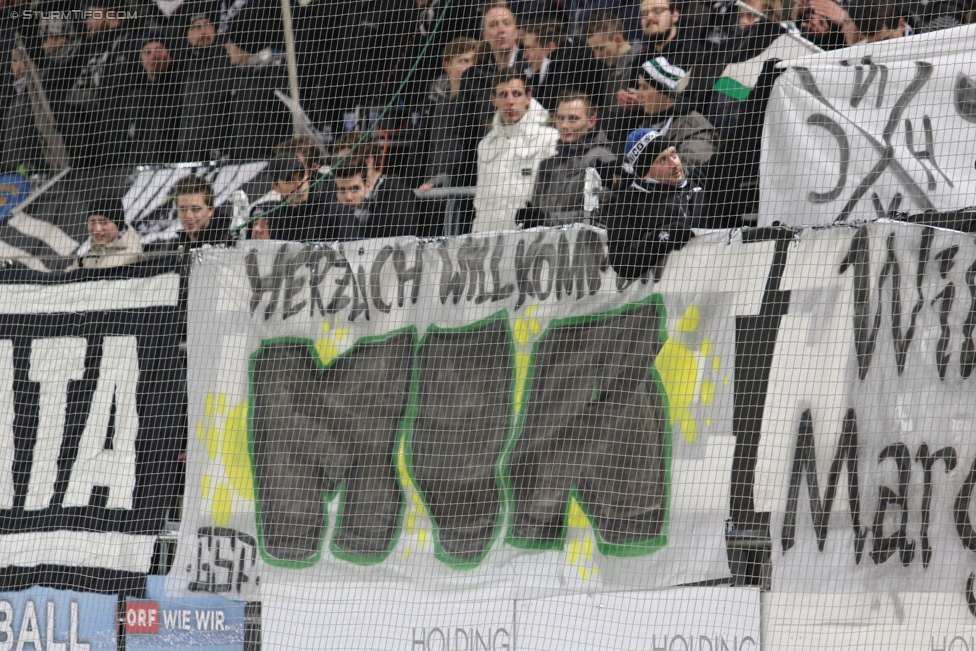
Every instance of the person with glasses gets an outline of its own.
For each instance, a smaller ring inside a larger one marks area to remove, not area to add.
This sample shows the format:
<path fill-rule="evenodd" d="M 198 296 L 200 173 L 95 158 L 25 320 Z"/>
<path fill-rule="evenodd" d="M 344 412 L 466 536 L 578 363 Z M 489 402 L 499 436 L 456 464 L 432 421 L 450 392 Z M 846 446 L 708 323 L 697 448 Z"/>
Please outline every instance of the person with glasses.
<path fill-rule="evenodd" d="M 229 219 L 225 217 L 215 216 L 214 193 L 211 184 L 201 177 L 194 175 L 189 175 L 182 178 L 175 184 L 172 194 L 175 200 L 177 213 L 182 229 L 175 243 L 175 248 L 194 249 L 207 244 L 223 244 L 229 241 Z"/>

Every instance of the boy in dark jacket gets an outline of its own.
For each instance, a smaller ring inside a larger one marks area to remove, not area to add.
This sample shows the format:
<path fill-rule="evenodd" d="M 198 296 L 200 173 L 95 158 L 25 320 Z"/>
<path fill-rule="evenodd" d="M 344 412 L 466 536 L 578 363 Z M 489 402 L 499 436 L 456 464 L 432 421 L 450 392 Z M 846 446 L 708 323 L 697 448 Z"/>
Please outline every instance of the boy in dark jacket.
<path fill-rule="evenodd" d="M 634 132 L 628 138 L 628 152 L 622 167 L 626 175 L 623 181 L 626 185 L 615 194 L 607 207 L 605 218 L 607 225 L 610 262 L 620 277 L 633 279 L 641 276 L 653 267 L 659 266 L 669 252 L 680 249 L 693 235 L 690 226 L 698 211 L 698 199 L 702 188 L 690 179 L 674 146 L 668 145 L 667 132 L 647 130 Z"/>

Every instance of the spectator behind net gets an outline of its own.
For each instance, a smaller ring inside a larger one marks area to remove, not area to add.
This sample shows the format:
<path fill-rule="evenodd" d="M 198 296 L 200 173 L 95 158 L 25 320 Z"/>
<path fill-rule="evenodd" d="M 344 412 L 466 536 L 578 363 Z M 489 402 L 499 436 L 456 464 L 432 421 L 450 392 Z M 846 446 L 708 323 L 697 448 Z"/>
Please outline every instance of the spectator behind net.
<path fill-rule="evenodd" d="M 638 278 L 652 268 L 660 266 L 669 252 L 682 248 L 692 236 L 691 223 L 697 215 L 697 201 L 702 189 L 690 179 L 674 146 L 669 145 L 666 131 L 645 130 L 633 132 L 628 138 L 628 151 L 622 168 L 625 174 L 624 187 L 613 194 L 605 210 L 610 261 L 619 276 L 630 279 Z"/>
<path fill-rule="evenodd" d="M 832 50 L 852 45 L 860 41 L 863 37 L 847 10 L 847 2 L 839 3 L 832 0 L 800 0 L 792 5 L 791 16 L 799 27 L 803 36 L 825 50 Z"/>
<path fill-rule="evenodd" d="M 450 185 L 457 161 L 458 150 L 456 141 L 445 134 L 450 132 L 448 128 L 457 110 L 455 103 L 460 90 L 462 75 L 474 65 L 481 47 L 480 43 L 471 38 L 461 37 L 445 45 L 442 57 L 442 74 L 431 82 L 423 103 L 419 111 L 417 144 L 414 153 L 417 172 L 412 174 L 408 171 L 407 175 L 427 179 L 417 191 L 424 193 L 435 187 Z"/>
<path fill-rule="evenodd" d="M 533 190 L 529 207 L 518 211 L 515 219 L 522 227 L 549 226 L 588 220 L 598 208 L 603 177 L 609 179 L 617 163 L 617 156 L 609 150 L 606 134 L 597 128 L 596 110 L 588 96 L 579 92 L 569 91 L 560 96 L 556 113 L 556 122 L 559 138 L 554 156 L 542 161 Z M 590 191 L 595 193 L 587 206 L 586 190 L 588 182 L 591 186 Z"/>
<path fill-rule="evenodd" d="M 124 143 L 128 164 L 165 164 L 178 162 L 178 139 L 180 115 L 180 93 L 182 85 L 167 36 L 162 31 L 152 30 L 143 37 L 139 55 L 139 67 L 129 75 L 131 85 L 128 90 L 128 96 L 120 108 L 120 142 Z"/>
<path fill-rule="evenodd" d="M 547 110 L 555 110 L 558 94 L 571 78 L 581 87 L 587 86 L 588 80 L 576 49 L 567 45 L 567 29 L 565 23 L 549 16 L 535 19 L 524 24 L 520 30 L 519 42 L 523 53 L 523 69 L 528 87 L 531 88 L 534 98 Z"/>
<path fill-rule="evenodd" d="M 401 179 L 383 174 L 373 177 L 369 173 L 365 158 L 355 154 L 344 159 L 332 169 L 335 180 L 337 201 L 343 207 L 339 214 L 346 218 L 353 217 L 356 229 L 356 238 L 363 239 L 417 235 L 421 229 L 412 189 Z"/>
<path fill-rule="evenodd" d="M 482 20 L 482 40 L 487 44 L 477 64 L 473 66 L 462 76 L 459 94 L 454 106 L 456 110 L 449 123 L 444 126 L 443 136 L 450 139 L 457 151 L 456 162 L 452 171 L 452 185 L 460 187 L 474 185 L 477 173 L 476 148 L 492 118 L 494 108 L 491 101 L 492 80 L 497 73 L 522 66 L 522 51 L 518 45 L 519 32 L 514 14 L 503 0 L 496 0 L 485 5 Z"/>
<path fill-rule="evenodd" d="M 87 32 L 79 50 L 80 70 L 66 95 L 67 115 L 63 126 L 66 143 L 76 167 L 88 167 L 114 163 L 118 151 L 117 132 L 111 127 L 117 116 L 118 105 L 125 93 L 127 81 L 125 71 L 127 52 L 126 32 L 123 28 L 124 3 L 114 0 L 92 0 L 85 5 L 88 11 L 85 23 Z"/>
<path fill-rule="evenodd" d="M 856 0 L 849 5 L 848 12 L 862 38 L 855 43 L 872 43 L 904 37 L 909 34 L 908 14 L 903 3 L 888 0 Z"/>
<path fill-rule="evenodd" d="M 516 229 L 516 212 L 525 206 L 531 195 L 541 162 L 555 154 L 555 146 L 559 136 L 558 131 L 546 125 L 548 113 L 532 96 L 526 88 L 524 76 L 513 70 L 496 75 L 493 82 L 492 102 L 496 109 L 492 130 L 478 143 L 478 171 L 474 202 L 476 216 L 471 229 L 475 232 Z"/>
<path fill-rule="evenodd" d="M 592 97 L 599 107 L 601 127 L 605 129 L 611 129 L 622 119 L 623 115 L 633 109 L 632 104 L 625 103 L 618 106 L 618 96 L 634 87 L 639 52 L 637 47 L 626 40 L 623 22 L 615 15 L 608 12 L 599 12 L 587 23 L 587 44 L 590 48 L 595 59 L 600 65 L 598 69 L 598 90 Z"/>
<path fill-rule="evenodd" d="M 184 69 L 178 137 L 179 159 L 184 162 L 218 160 L 230 147 L 232 121 L 228 120 L 233 92 L 232 68 L 229 56 L 217 42 L 216 28 L 206 13 L 192 15 L 186 31 L 186 48 L 182 63 Z"/>
<path fill-rule="evenodd" d="M 211 184 L 201 177 L 194 175 L 188 175 L 181 178 L 175 185 L 171 194 L 175 200 L 177 213 L 182 229 L 174 245 L 177 248 L 183 247 L 190 250 L 209 244 L 228 244 L 230 218 L 215 216 L 214 193 Z"/>
<path fill-rule="evenodd" d="M 676 98 L 676 88 L 687 74 L 684 69 L 673 64 L 664 55 L 658 55 L 642 64 L 639 70 L 636 95 L 643 114 L 636 127 L 656 130 L 666 134 L 668 146 L 674 146 L 687 169 L 698 170 L 709 163 L 715 151 L 714 141 L 715 137 L 713 125 L 700 113 L 687 106 L 678 105 Z"/>
<path fill-rule="evenodd" d="M 694 30 L 680 25 L 681 16 L 675 0 L 642 0 L 640 7 L 640 18 L 644 40 L 637 66 L 630 80 L 637 81 L 641 67 L 647 61 L 659 60 L 681 71 L 681 78 L 702 59 L 706 45 Z M 646 98 L 638 95 L 639 87 L 631 86 L 617 92 L 618 118 L 614 124 L 605 126 L 613 141 L 619 146 L 630 131 L 641 124 L 640 120 L 628 119 L 628 116 L 640 115 L 642 111 L 647 112 Z M 671 85 L 670 92 L 675 90 Z"/>
<path fill-rule="evenodd" d="M 252 239 L 266 239 L 296 241 L 317 241 L 350 239 L 355 233 L 355 222 L 329 208 L 328 186 L 320 181 L 313 186 L 311 182 L 312 173 L 301 158 L 295 153 L 283 152 L 270 161 L 267 174 L 273 191 L 280 198 L 276 205 L 265 208 L 273 211 L 267 216 L 256 220 L 253 225 Z"/>
<path fill-rule="evenodd" d="M 128 228 L 125 222 L 123 205 L 119 199 L 104 198 L 94 202 L 89 208 L 87 220 L 90 243 L 89 249 L 65 270 L 69 271 L 80 268 L 91 269 L 104 269 L 133 264 L 141 260 L 143 250 L 138 235 L 134 229 Z"/>

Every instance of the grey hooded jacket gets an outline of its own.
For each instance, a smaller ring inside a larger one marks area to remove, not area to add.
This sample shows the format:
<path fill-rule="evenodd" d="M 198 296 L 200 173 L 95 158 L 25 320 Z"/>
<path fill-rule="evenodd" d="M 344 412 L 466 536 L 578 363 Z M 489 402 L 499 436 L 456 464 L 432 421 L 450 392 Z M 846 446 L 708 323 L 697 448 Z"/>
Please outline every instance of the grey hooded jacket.
<path fill-rule="evenodd" d="M 588 217 L 583 208 L 585 175 L 587 168 L 595 168 L 599 171 L 615 164 L 617 160 L 616 155 L 610 151 L 607 137 L 603 130 L 587 133 L 579 142 L 571 144 L 558 143 L 556 155 L 543 161 L 541 164 L 531 199 L 531 205 L 545 213 L 546 217 L 544 225 L 552 226 L 580 221 Z"/>

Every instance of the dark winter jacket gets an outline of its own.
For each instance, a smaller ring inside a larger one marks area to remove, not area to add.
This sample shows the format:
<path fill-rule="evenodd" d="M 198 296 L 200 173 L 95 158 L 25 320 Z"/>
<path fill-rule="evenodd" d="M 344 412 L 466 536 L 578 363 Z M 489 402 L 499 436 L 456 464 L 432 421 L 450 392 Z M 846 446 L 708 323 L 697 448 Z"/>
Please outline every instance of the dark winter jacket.
<path fill-rule="evenodd" d="M 524 68 L 529 87 L 535 99 L 546 109 L 555 112 L 557 104 L 560 93 L 570 89 L 583 92 L 593 98 L 601 92 L 601 64 L 593 57 L 592 52 L 588 47 L 565 44 L 550 55 L 548 64 L 545 68 L 545 76 L 541 77 L 543 70 L 532 74 L 527 64 Z"/>
<path fill-rule="evenodd" d="M 211 160 L 229 149 L 230 137 L 231 94 L 233 89 L 233 70 L 228 57 L 221 46 L 215 45 L 209 48 L 191 48 L 187 53 L 181 101 L 181 111 L 177 137 L 180 160 L 185 162 Z"/>
<path fill-rule="evenodd" d="M 228 151 L 229 157 L 236 160 L 259 160 L 271 158 L 275 146 L 292 135 L 292 117 L 286 106 L 275 94 L 275 90 L 288 94 L 287 72 L 283 54 L 266 49 L 251 56 L 246 64 L 231 69 L 232 81 L 230 114 L 222 118 L 234 124 L 232 138 Z"/>
<path fill-rule="evenodd" d="M 351 213 L 346 210 L 338 211 L 332 199 L 335 189 L 332 183 L 322 180 L 309 189 L 310 196 L 305 202 L 295 205 L 285 205 L 268 215 L 270 238 L 274 240 L 301 241 L 333 241 L 354 239 L 358 236 L 357 222 Z"/>
<path fill-rule="evenodd" d="M 190 250 L 198 248 L 208 244 L 212 245 L 229 244 L 231 240 L 229 229 L 230 227 L 230 219 L 226 217 L 222 217 L 215 214 L 208 226 L 198 233 L 198 241 L 192 242 L 185 231 L 180 231 L 178 238 L 174 242 L 174 249 L 178 249 L 183 246 L 185 250 Z"/>
<path fill-rule="evenodd" d="M 607 226 L 610 262 L 619 276 L 626 278 L 638 278 L 651 268 L 657 266 L 669 252 L 681 248 L 693 235 L 690 229 L 692 220 L 698 215 L 701 187 L 691 179 L 687 179 L 679 186 L 670 186 L 634 178 L 625 188 L 613 194 L 604 212 L 604 220 Z"/>
<path fill-rule="evenodd" d="M 585 176 L 587 168 L 596 168 L 603 178 L 609 181 L 606 169 L 615 166 L 617 158 L 608 148 L 608 139 L 603 131 L 587 133 L 578 143 L 569 144 L 558 142 L 556 155 L 543 161 L 540 167 L 530 202 L 533 208 L 539 209 L 543 221 L 539 223 L 523 223 L 524 227 L 543 225 L 551 226 L 583 220 L 589 216 L 583 209 Z"/>
<path fill-rule="evenodd" d="M 366 199 L 355 212 L 358 225 L 358 239 L 365 239 L 416 235 L 418 228 L 418 213 L 412 187 L 401 178 L 384 175 L 377 180 Z"/>
<path fill-rule="evenodd" d="M 129 43 L 125 33 L 120 28 L 103 34 L 97 34 L 82 43 L 79 53 L 82 68 L 65 96 L 67 114 L 63 128 L 69 151 L 76 166 L 93 166 L 115 163 L 119 145 L 116 131 L 113 127 L 119 106 L 125 94 L 127 81 L 126 74 Z"/>
<path fill-rule="evenodd" d="M 14 171 L 22 165 L 29 169 L 42 169 L 46 165 L 44 151 L 45 144 L 35 125 L 35 119 L 26 78 L 13 84 L 14 94 L 3 120 L 3 144 L 2 169 L 6 172 Z M 69 43 L 50 56 L 40 57 L 37 63 L 39 76 L 45 91 L 57 127 L 63 134 L 66 120 L 66 95 L 79 73 L 78 43 Z"/>
<path fill-rule="evenodd" d="M 143 70 L 131 73 L 138 78 L 129 89 L 128 95 L 119 110 L 122 149 L 126 154 L 125 159 L 129 165 L 148 164 L 167 164 L 179 161 L 178 141 L 180 114 L 181 86 L 177 71 L 171 68 L 159 76 L 155 81 L 151 81 Z"/>

